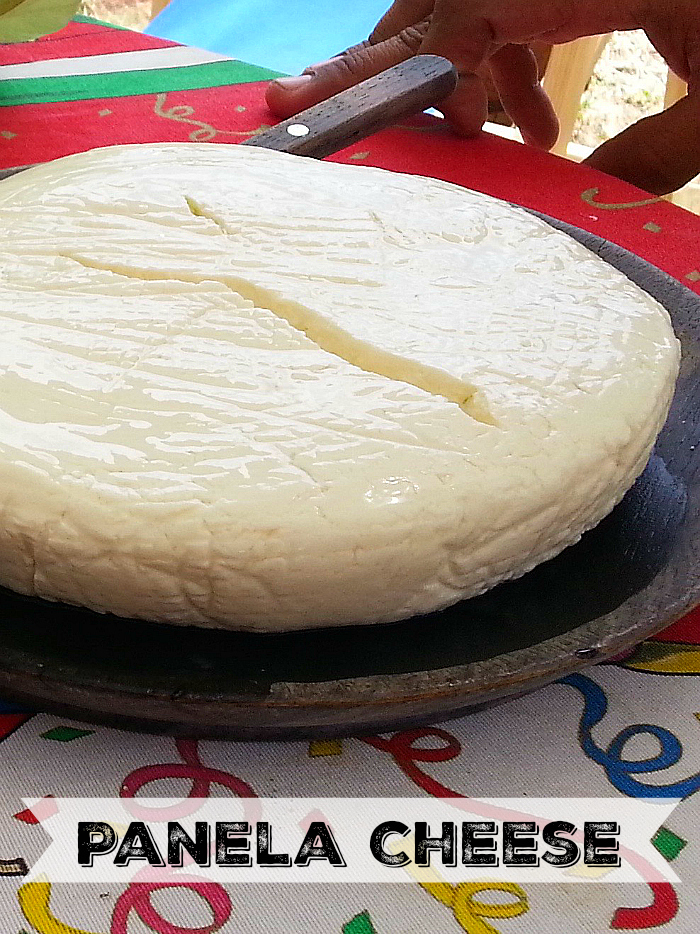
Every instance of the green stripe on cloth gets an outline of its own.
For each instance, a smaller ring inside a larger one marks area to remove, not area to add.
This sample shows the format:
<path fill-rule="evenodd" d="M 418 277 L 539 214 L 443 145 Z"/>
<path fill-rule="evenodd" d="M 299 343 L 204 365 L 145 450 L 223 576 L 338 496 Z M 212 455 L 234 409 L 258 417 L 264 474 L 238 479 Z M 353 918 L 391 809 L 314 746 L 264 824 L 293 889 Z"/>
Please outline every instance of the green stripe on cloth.
<path fill-rule="evenodd" d="M 77 15 L 73 17 L 72 22 L 93 25 L 97 25 L 123 31 L 130 31 L 127 27 L 119 26 L 115 24 L 100 20 L 92 17 L 81 15 Z"/>
<path fill-rule="evenodd" d="M 268 80 L 279 77 L 281 73 L 236 61 L 223 61 L 199 65 L 125 72 L 44 78 L 29 78 L 11 79 L 0 82 L 0 107 L 30 104 L 63 102 L 101 98 L 115 98 L 248 83 Z"/>

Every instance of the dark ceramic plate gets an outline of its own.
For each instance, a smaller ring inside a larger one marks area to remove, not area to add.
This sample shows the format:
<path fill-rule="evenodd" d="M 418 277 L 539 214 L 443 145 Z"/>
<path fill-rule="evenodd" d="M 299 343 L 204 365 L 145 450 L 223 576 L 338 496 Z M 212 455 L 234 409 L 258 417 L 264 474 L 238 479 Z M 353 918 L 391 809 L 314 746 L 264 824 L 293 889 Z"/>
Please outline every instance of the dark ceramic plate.
<path fill-rule="evenodd" d="M 676 620 L 700 600 L 700 299 L 680 284 L 633 255 L 590 235 L 550 220 L 620 269 L 668 307 L 683 348 L 683 367 L 671 413 L 644 475 L 612 514 L 574 546 L 521 579 L 431 616 L 379 627 L 347 628 L 267 636 L 180 628 L 101 616 L 90 612 L 0 592 L 0 695 L 52 711 L 123 727 L 185 735 L 250 739 L 320 737 L 384 730 L 448 718 L 525 693 L 588 664 L 620 653 Z"/>

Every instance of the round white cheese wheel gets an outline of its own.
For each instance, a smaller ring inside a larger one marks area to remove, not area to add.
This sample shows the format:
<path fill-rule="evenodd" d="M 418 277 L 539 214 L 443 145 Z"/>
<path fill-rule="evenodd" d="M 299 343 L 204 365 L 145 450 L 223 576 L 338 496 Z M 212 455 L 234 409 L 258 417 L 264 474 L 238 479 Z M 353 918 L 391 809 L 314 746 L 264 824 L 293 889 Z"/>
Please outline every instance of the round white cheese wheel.
<path fill-rule="evenodd" d="M 669 408 L 680 352 L 666 311 L 631 282 L 571 239 L 517 208 L 443 182 L 227 145 L 168 144 L 118 147 L 75 156 L 18 175 L 0 185 L 0 584 L 16 591 L 126 616 L 176 623 L 263 631 L 390 621 L 442 608 L 528 571 L 574 542 L 612 509 L 643 469 Z"/>

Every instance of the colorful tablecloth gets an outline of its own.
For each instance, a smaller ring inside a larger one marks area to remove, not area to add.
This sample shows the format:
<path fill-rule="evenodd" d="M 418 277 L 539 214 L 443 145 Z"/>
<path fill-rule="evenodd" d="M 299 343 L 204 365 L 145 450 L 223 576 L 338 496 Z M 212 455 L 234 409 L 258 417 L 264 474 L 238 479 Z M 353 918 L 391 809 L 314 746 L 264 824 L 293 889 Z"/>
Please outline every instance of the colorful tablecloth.
<path fill-rule="evenodd" d="M 700 925 L 700 613 L 696 611 L 620 663 L 590 669 L 507 705 L 435 728 L 329 742 L 266 744 L 182 741 L 121 732 L 3 705 L 0 709 L 0 910 L 2 934 L 203 934 L 264 931 L 273 934 L 403 934 L 435 932 L 572 934 L 665 927 L 674 934 L 694 934 Z M 123 888 L 22 883 L 23 861 L 32 863 L 48 842 L 39 821 L 23 808 L 22 797 L 60 797 L 111 797 L 145 790 L 152 795 L 316 796 L 593 796 L 678 797 L 684 799 L 654 842 L 682 879 L 682 885 L 568 885 L 424 887 L 418 884 L 389 886 L 219 886 L 194 883 Z M 0 168 L 37 162 L 102 145 L 158 141 L 236 142 L 272 122 L 262 97 L 269 71 L 80 18 L 60 33 L 37 43 L 0 47 Z M 486 134 L 472 142 L 456 140 L 440 122 L 426 117 L 380 134 L 337 155 L 334 159 L 441 177 L 538 209 L 624 245 L 700 292 L 700 219 L 609 177 Z"/>

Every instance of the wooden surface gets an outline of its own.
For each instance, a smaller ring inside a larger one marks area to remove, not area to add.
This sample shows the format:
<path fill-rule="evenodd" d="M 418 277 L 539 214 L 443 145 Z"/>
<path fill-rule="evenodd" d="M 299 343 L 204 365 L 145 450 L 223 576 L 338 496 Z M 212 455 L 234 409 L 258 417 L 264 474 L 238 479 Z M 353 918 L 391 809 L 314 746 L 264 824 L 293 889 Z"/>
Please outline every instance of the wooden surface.
<path fill-rule="evenodd" d="M 674 621 L 700 601 L 700 297 L 636 257 L 589 234 L 553 222 L 624 271 L 668 307 L 683 346 L 683 366 L 672 411 L 645 473 L 616 510 L 577 544 L 522 578 L 440 613 L 395 624 L 265 636 L 174 627 L 123 620 L 8 594 L 0 594 L 0 695 L 69 716 L 125 727 L 190 736 L 268 739 L 335 736 L 381 731 L 448 718 L 523 694 L 575 670 L 621 652 Z"/>
<path fill-rule="evenodd" d="M 688 84 L 672 72 L 669 68 L 666 86 L 664 105 L 666 109 L 676 103 L 687 94 Z"/>
<path fill-rule="evenodd" d="M 573 131 L 581 105 L 581 99 L 593 73 L 595 66 L 611 35 L 583 37 L 572 42 L 553 47 L 547 65 L 543 81 L 543 86 L 551 100 L 560 122 L 560 134 L 553 151 L 559 155 L 567 156 L 567 148 L 572 139 Z"/>
<path fill-rule="evenodd" d="M 155 18 L 160 12 L 168 6 L 170 0 L 151 0 L 151 20 Z"/>

